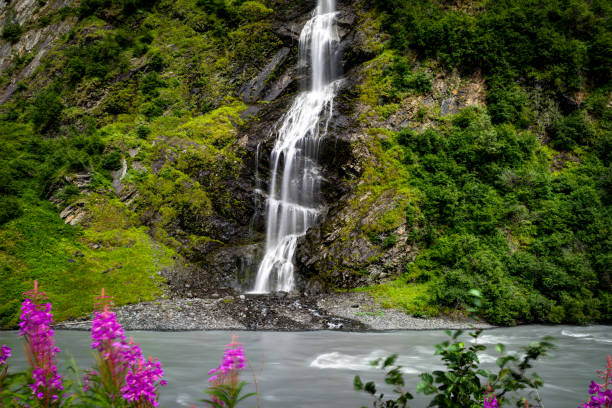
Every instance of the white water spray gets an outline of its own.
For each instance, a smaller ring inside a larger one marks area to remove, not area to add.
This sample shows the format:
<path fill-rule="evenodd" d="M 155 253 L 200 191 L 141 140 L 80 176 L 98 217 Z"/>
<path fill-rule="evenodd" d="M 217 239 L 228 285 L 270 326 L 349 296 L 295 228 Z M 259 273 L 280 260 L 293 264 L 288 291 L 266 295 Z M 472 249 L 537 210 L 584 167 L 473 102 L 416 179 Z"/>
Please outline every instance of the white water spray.
<path fill-rule="evenodd" d="M 289 110 L 279 121 L 276 144 L 271 154 L 271 177 L 266 208 L 267 227 L 266 252 L 258 270 L 253 293 L 266 293 L 272 291 L 291 291 L 294 287 L 294 269 L 293 260 L 298 240 L 317 220 L 320 213 L 319 202 L 319 193 L 321 178 L 318 162 L 320 143 L 327 132 L 328 123 L 333 111 L 333 102 L 338 84 L 336 80 L 336 56 L 338 52 L 339 40 L 336 23 L 335 0 L 318 0 L 317 8 L 302 30 L 299 41 L 299 68 L 306 69 L 310 65 L 310 89 L 298 95 Z"/>

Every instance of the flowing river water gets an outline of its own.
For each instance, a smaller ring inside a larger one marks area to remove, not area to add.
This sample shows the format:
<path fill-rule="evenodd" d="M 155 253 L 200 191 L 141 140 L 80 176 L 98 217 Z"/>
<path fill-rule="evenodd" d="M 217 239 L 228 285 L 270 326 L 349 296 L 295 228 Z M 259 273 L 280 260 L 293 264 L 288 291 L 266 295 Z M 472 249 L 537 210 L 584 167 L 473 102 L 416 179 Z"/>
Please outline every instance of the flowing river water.
<path fill-rule="evenodd" d="M 400 354 L 399 363 L 405 367 L 407 387 L 416 397 L 410 407 L 424 407 L 429 399 L 415 393 L 418 373 L 441 368 L 439 357 L 433 355 L 434 345 L 446 339 L 446 335 L 441 330 L 357 333 L 325 331 L 313 332 L 239 332 L 239 339 L 244 345 L 246 355 L 257 372 L 263 359 L 264 365 L 259 384 L 261 406 L 271 408 L 299 408 L 304 407 L 357 408 L 361 406 L 371 406 L 371 400 L 364 394 L 352 390 L 352 380 L 355 375 L 382 383 L 382 374 L 368 364 L 374 359 L 396 353 Z M 493 345 L 505 342 L 510 352 L 545 336 L 554 336 L 557 347 L 550 356 L 536 363 L 535 370 L 545 381 L 541 394 L 546 408 L 575 408 L 585 400 L 591 379 L 596 379 L 595 369 L 604 369 L 606 353 L 612 353 L 612 326 L 524 326 L 520 327 L 486 330 L 479 342 L 489 347 L 482 357 L 484 365 L 493 369 L 497 354 Z M 161 389 L 161 407 L 189 407 L 193 404 L 203 408 L 203 403 L 197 403 L 207 382 L 207 371 L 220 363 L 224 345 L 230 342 L 232 333 L 221 331 L 175 332 L 157 332 L 138 331 L 129 333 L 142 346 L 144 354 L 158 357 L 163 365 L 169 385 Z M 88 368 L 93 363 L 89 332 L 57 331 L 57 342 L 61 349 L 60 360 L 67 360 L 72 352 L 80 368 Z M 14 355 L 9 361 L 12 370 L 25 367 L 26 361 L 16 331 L 0 332 L 0 344 L 7 343 L 14 351 Z M 252 382 L 251 374 L 244 372 L 243 379 Z M 254 399 L 249 403 L 243 403 L 244 407 L 255 406 Z"/>

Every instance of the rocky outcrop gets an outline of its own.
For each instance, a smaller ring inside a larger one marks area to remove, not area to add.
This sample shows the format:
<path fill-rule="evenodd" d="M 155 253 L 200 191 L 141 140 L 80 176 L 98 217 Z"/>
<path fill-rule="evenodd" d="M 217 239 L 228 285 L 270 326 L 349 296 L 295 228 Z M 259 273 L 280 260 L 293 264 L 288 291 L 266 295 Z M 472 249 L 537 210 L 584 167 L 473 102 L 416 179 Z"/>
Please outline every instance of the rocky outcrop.
<path fill-rule="evenodd" d="M 289 55 L 290 49 L 286 47 L 283 47 L 273 56 L 271 60 L 261 71 L 257 76 L 248 82 L 240 89 L 239 94 L 245 103 L 252 103 L 260 99 L 262 93 L 270 76 L 282 65 Z M 268 93 L 265 100 L 270 101 L 275 99 L 284 89 L 281 85 L 288 82 L 285 80 L 275 85 Z"/>
<path fill-rule="evenodd" d="M 71 29 L 76 22 L 76 17 L 69 17 L 57 22 L 50 22 L 50 14 L 63 7 L 71 6 L 72 0 L 49 0 L 41 6 L 39 0 L 16 0 L 8 2 L 3 0 L 0 4 L 0 32 L 8 22 L 16 22 L 22 27 L 23 31 L 18 40 L 15 44 L 0 38 L 0 71 L 4 71 L 15 65 L 17 59 L 24 59 L 28 61 L 22 68 L 20 63 L 19 68 L 13 72 L 8 83 L 0 91 L 0 105 L 6 102 L 18 88 L 20 82 L 32 76 L 41 63 L 43 59 L 53 48 L 59 39 Z M 49 18 L 49 22 L 46 26 L 42 22 Z"/>
<path fill-rule="evenodd" d="M 88 214 L 85 203 L 86 202 L 80 201 L 70 205 L 65 208 L 60 213 L 60 217 L 68 224 L 73 226 L 82 223 L 87 219 Z"/>

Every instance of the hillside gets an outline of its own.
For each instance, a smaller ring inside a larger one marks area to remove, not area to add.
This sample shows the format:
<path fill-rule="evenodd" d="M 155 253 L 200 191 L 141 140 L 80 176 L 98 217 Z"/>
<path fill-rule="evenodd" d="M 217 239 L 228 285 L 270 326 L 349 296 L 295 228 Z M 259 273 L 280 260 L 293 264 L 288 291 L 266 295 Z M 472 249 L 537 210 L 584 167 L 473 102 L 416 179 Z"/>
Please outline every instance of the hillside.
<path fill-rule="evenodd" d="M 367 291 L 385 307 L 398 307 L 415 316 L 460 315 L 469 305 L 469 289 L 481 289 L 485 299 L 483 317 L 492 324 L 610 322 L 612 318 L 612 83 L 612 5 L 603 0 L 529 1 L 339 0 L 337 19 L 342 48 L 343 78 L 322 152 L 324 217 L 299 240 L 295 262 L 299 290 L 310 296 L 341 290 Z M 15 327 L 22 295 L 36 278 L 53 301 L 56 318 L 62 320 L 90 313 L 93 296 L 104 286 L 120 305 L 169 297 L 199 297 L 251 288 L 266 235 L 264 216 L 275 124 L 290 106 L 305 76 L 297 67 L 297 37 L 316 4 L 310 0 L 120 0 L 0 0 L 0 327 Z"/>

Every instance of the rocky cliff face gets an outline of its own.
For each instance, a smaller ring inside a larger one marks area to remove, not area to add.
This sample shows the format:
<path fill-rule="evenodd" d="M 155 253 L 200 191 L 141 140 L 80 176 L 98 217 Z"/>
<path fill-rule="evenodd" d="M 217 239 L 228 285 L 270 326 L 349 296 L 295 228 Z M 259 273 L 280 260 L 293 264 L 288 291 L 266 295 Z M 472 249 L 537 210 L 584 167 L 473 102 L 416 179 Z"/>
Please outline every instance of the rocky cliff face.
<path fill-rule="evenodd" d="M 75 23 L 77 18 L 53 19 L 49 16 L 63 8 L 68 7 L 72 4 L 72 0 L 53 0 L 46 2 L 41 2 L 37 0 L 16 0 L 12 1 L 0 1 L 0 31 L 4 31 L 6 24 L 19 24 L 22 32 L 18 39 L 0 42 L 0 71 L 8 71 L 9 75 L 0 85 L 0 104 L 6 102 L 17 89 L 19 83 L 31 77 L 40 65 L 42 60 L 53 48 L 61 37 L 66 34 Z"/>

